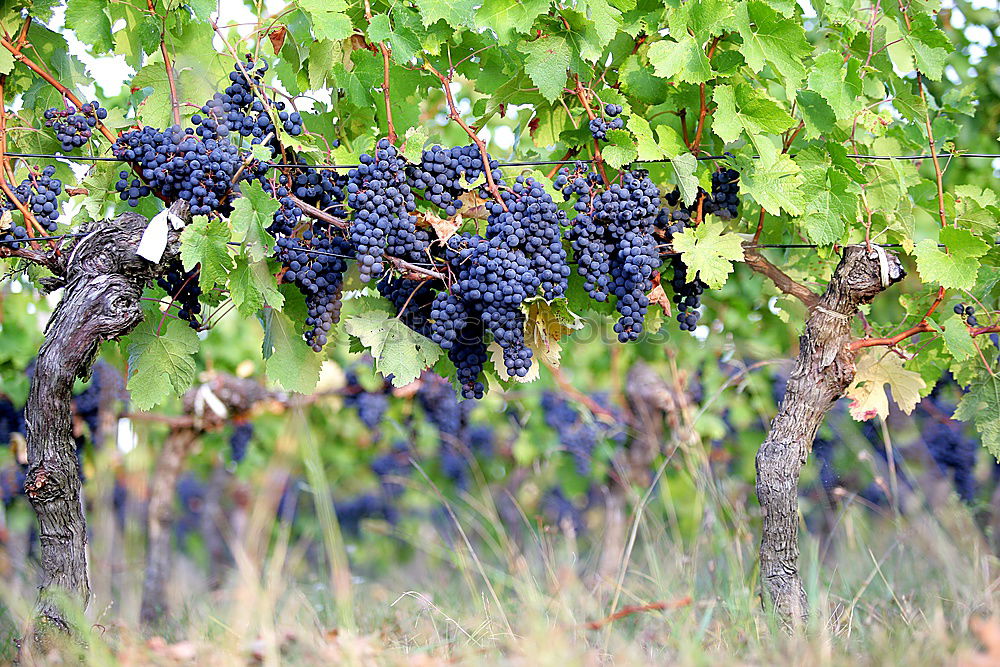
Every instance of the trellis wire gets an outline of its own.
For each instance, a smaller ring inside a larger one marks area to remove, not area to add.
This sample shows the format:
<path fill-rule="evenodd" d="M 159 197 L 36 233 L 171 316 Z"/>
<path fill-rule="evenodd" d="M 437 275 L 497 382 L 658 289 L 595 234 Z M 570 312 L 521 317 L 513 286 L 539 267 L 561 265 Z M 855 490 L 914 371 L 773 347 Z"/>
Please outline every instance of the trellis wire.
<path fill-rule="evenodd" d="M 116 157 L 100 156 L 80 156 L 56 154 L 30 153 L 3 153 L 8 157 L 24 159 L 59 159 L 73 161 L 96 162 L 114 162 L 125 163 L 126 161 Z M 589 163 L 595 162 L 595 158 L 580 158 L 582 159 L 508 162 L 497 163 L 500 168 L 557 165 L 572 165 L 578 162 Z M 848 154 L 846 157 L 857 160 L 920 160 L 934 158 L 931 154 L 887 155 Z M 267 168 L 334 169 L 352 169 L 361 166 L 357 164 L 338 165 L 332 164 L 309 164 L 275 163 L 267 162 Z M 1000 154 L 978 153 L 938 153 L 937 158 L 1000 159 Z M 658 159 L 638 159 L 630 162 L 634 164 L 669 163 L 674 160 L 670 158 L 660 158 Z M 726 155 L 702 155 L 695 158 L 700 161 L 721 160 L 731 157 Z M 753 155 L 750 159 L 759 159 L 760 155 Z"/>

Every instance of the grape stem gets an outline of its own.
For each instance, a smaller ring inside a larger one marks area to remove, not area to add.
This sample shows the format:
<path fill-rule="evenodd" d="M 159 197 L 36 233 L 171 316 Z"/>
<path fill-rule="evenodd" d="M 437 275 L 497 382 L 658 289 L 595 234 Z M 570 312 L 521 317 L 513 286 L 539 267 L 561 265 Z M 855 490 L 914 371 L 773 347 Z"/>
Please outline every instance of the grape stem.
<path fill-rule="evenodd" d="M 939 290 L 935 300 L 918 324 L 892 337 L 876 338 L 867 338 L 853 341 L 849 346 L 850 350 L 855 352 L 866 347 L 885 346 L 893 347 L 902 341 L 917 334 L 935 331 L 934 327 L 927 320 L 943 301 L 945 294 L 945 290 L 942 286 Z"/>
<path fill-rule="evenodd" d="M 327 223 L 340 229 L 345 230 L 349 228 L 349 222 L 335 217 L 315 207 L 304 202 L 293 195 L 288 196 L 294 204 L 302 210 L 303 214 Z M 445 276 L 439 272 L 416 265 L 398 258 L 392 257 L 387 255 L 386 257 L 399 269 L 422 275 L 427 277 L 445 281 Z"/>
<path fill-rule="evenodd" d="M 626 606 L 613 614 L 603 619 L 586 623 L 585 628 L 592 630 L 597 630 L 608 624 L 625 617 L 638 613 L 652 611 L 658 611 L 681 608 L 690 605 L 693 600 L 689 595 L 684 597 L 670 602 L 657 602 L 641 605 Z"/>
<path fill-rule="evenodd" d="M 154 5 L 153 0 L 147 0 L 149 12 L 161 20 L 160 49 L 164 64 L 165 71 L 168 82 L 174 123 L 179 126 L 181 124 L 180 107 L 178 101 L 178 97 L 174 71 L 165 42 L 166 28 L 166 16 L 160 18 L 156 11 Z"/>
<path fill-rule="evenodd" d="M 387 137 L 390 142 L 396 144 L 398 137 L 393 123 L 390 96 L 390 81 L 389 77 L 390 55 L 389 47 L 383 42 L 378 42 L 378 48 L 381 53 L 383 60 L 383 93 L 386 113 L 387 131 Z M 370 0 L 364 0 L 364 13 L 367 20 L 371 25 L 373 18 L 370 5 Z"/>
<path fill-rule="evenodd" d="M 700 145 L 706 118 L 708 114 L 705 91 L 705 83 L 699 84 L 699 115 L 694 138 L 688 148 L 696 155 L 700 152 Z M 722 36 L 716 36 L 708 47 L 707 58 L 711 60 L 719 43 L 722 39 Z"/>
<path fill-rule="evenodd" d="M 490 162 L 485 143 L 476 133 L 461 117 L 454 100 L 450 85 L 452 79 L 443 75 L 433 67 L 430 63 L 425 61 L 423 67 L 437 77 L 441 83 L 444 91 L 449 112 L 449 118 L 457 123 L 466 133 L 479 149 L 483 163 L 487 186 L 489 193 L 504 211 L 508 210 L 501 196 L 498 188 L 493 178 Z"/>
<path fill-rule="evenodd" d="M 591 107 L 587 98 L 587 92 L 582 85 L 578 75 L 576 77 L 576 85 L 574 92 L 584 108 L 589 120 L 593 121 L 596 117 Z M 594 159 L 605 186 L 611 185 L 605 170 L 604 161 L 600 147 L 599 140 L 595 138 L 593 139 L 594 149 Z"/>

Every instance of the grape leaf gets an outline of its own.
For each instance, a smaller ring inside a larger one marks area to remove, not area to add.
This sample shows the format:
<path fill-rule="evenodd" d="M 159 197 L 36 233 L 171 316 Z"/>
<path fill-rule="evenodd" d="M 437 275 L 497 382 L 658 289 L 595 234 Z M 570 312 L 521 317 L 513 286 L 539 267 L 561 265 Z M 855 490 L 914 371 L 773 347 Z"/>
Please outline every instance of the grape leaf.
<path fill-rule="evenodd" d="M 724 233 L 724 223 L 716 221 L 702 223 L 698 227 L 685 229 L 683 233 L 673 236 L 673 250 L 680 252 L 682 260 L 691 273 L 698 273 L 700 278 L 713 289 L 719 289 L 725 284 L 727 277 L 733 270 L 733 261 L 743 261 L 744 257 L 741 237 L 733 233 Z"/>
<path fill-rule="evenodd" d="M 515 34 L 528 34 L 535 19 L 549 9 L 550 4 L 549 0 L 526 0 L 519 2 L 512 2 L 508 0 L 485 0 L 476 13 L 476 21 L 477 25 L 492 29 L 500 40 L 512 40 Z"/>
<path fill-rule="evenodd" d="M 800 23 L 789 20 L 764 3 L 757 0 L 737 4 L 735 23 L 737 29 L 744 42 L 741 51 L 751 69 L 755 72 L 761 72 L 766 64 L 770 63 L 776 71 L 786 78 L 790 88 L 794 89 L 806 74 L 803 63 L 813 50 Z"/>
<path fill-rule="evenodd" d="M 836 115 L 828 103 L 819 93 L 809 90 L 798 90 L 797 95 L 797 101 L 804 125 L 803 137 L 812 139 L 817 138 L 833 130 L 836 124 Z"/>
<path fill-rule="evenodd" d="M 474 12 L 477 0 L 421 0 L 418 6 L 425 26 L 429 26 L 437 21 L 442 19 L 451 27 L 455 28 L 460 27 L 468 23 Z"/>
<path fill-rule="evenodd" d="M 5 49 L 0 49 L 0 74 L 10 74 L 14 68 L 14 59 L 10 52 Z"/>
<path fill-rule="evenodd" d="M 677 35 L 687 34 L 689 30 L 701 41 L 705 41 L 711 37 L 721 35 L 732 29 L 734 16 L 733 8 L 734 4 L 728 0 L 701 0 L 697 2 L 689 2 L 682 4 L 671 13 L 669 17 L 670 34 Z"/>
<path fill-rule="evenodd" d="M 769 214 L 778 215 L 782 209 L 793 215 L 801 214 L 805 206 L 802 184 L 803 180 L 799 167 L 787 154 L 781 153 L 775 145 L 766 139 L 756 143 L 759 153 L 759 159 L 751 160 L 741 156 L 737 159 L 741 173 L 741 185 Z"/>
<path fill-rule="evenodd" d="M 671 163 L 677 182 L 678 189 L 682 200 L 686 205 L 690 205 L 694 202 L 697 195 L 699 183 L 696 175 L 697 165 L 696 157 L 690 153 L 685 153 L 672 158 Z"/>
<path fill-rule="evenodd" d="M 384 310 L 376 309 L 359 313 L 347 321 L 345 328 L 351 335 L 356 336 L 371 353 L 375 360 L 378 370 L 386 377 L 392 374 L 394 386 L 402 386 L 415 380 L 424 369 L 432 365 L 442 353 L 441 348 L 429 339 L 412 330 L 391 313 Z"/>
<path fill-rule="evenodd" d="M 764 92 L 753 88 L 747 84 L 741 83 L 736 85 L 724 84 L 717 86 L 712 94 L 718 108 L 713 116 L 713 130 L 725 143 L 730 143 L 739 138 L 743 130 L 750 136 L 761 134 L 778 134 L 794 125 L 795 121 L 776 101 Z"/>
<path fill-rule="evenodd" d="M 806 213 L 799 219 L 810 239 L 820 245 L 832 244 L 842 239 L 848 223 L 854 221 L 857 210 L 857 186 L 842 172 L 833 168 L 805 170 L 804 175 L 803 193 L 809 204 Z"/>
<path fill-rule="evenodd" d="M 199 281 L 205 292 L 217 285 L 225 284 L 227 275 L 233 264 L 227 244 L 230 238 L 230 228 L 224 220 L 217 218 L 210 219 L 205 216 L 195 216 L 192 221 L 185 227 L 180 236 L 181 246 L 180 255 L 184 268 L 189 271 L 201 262 Z"/>
<path fill-rule="evenodd" d="M 929 15 L 920 13 L 911 13 L 909 30 L 902 20 L 884 22 L 886 29 L 887 50 L 894 65 L 902 72 L 910 72 L 915 68 L 932 80 L 940 80 L 949 54 L 954 48 L 946 34 L 939 29 Z"/>
<path fill-rule="evenodd" d="M 250 262 L 245 255 L 238 255 L 235 260 L 235 264 L 229 278 L 229 285 L 230 295 L 240 314 L 249 318 L 266 304 L 277 310 L 281 309 L 284 303 L 284 297 L 278 290 L 276 281 L 264 262 Z"/>
<path fill-rule="evenodd" d="M 260 261 L 269 256 L 274 242 L 273 238 L 266 228 L 273 222 L 273 216 L 280 206 L 271 196 L 265 193 L 259 183 L 242 184 L 242 196 L 235 201 L 231 218 L 234 231 L 238 236 L 242 236 L 253 260 Z"/>
<path fill-rule="evenodd" d="M 326 39 L 335 41 L 349 38 L 353 31 L 351 19 L 345 12 L 348 4 L 343 0 L 298 0 L 299 7 L 311 18 L 314 33 L 318 39 Z"/>
<path fill-rule="evenodd" d="M 73 30 L 80 41 L 92 48 L 95 54 L 109 52 L 113 47 L 110 17 L 106 12 L 107 3 L 103 0 L 68 0 L 65 17 L 66 27 Z"/>
<path fill-rule="evenodd" d="M 974 288 L 980 265 L 978 258 L 986 254 L 990 248 L 988 244 L 975 236 L 969 231 L 948 227 L 940 230 L 939 241 L 946 245 L 947 254 L 943 249 L 939 249 L 937 243 L 930 239 L 924 239 L 916 245 L 915 250 L 918 271 L 924 282 L 939 285 L 946 288 L 968 290 Z"/>
<path fill-rule="evenodd" d="M 265 308 L 266 333 L 263 350 L 266 361 L 266 371 L 268 376 L 289 392 L 311 393 L 318 382 L 322 357 L 311 350 L 287 315 L 270 308 Z"/>
<path fill-rule="evenodd" d="M 88 190 L 82 205 L 92 220 L 102 220 L 110 215 L 120 198 L 114 184 L 119 180 L 119 173 L 122 166 L 111 162 L 100 162 L 95 165 L 84 180 L 82 186 Z"/>
<path fill-rule="evenodd" d="M 983 372 L 971 383 L 968 390 L 962 397 L 954 413 L 953 418 L 965 422 L 974 423 L 983 443 L 991 454 L 1000 462 L 1000 376 L 990 374 Z"/>
<path fill-rule="evenodd" d="M 859 63 L 853 56 L 845 63 L 842 55 L 838 52 L 829 51 L 817 57 L 808 77 L 809 88 L 822 96 L 829 104 L 839 121 L 850 118 L 861 108 L 858 98 L 861 94 L 861 80 L 858 73 Z"/>
<path fill-rule="evenodd" d="M 686 36 L 677 42 L 665 39 L 657 41 L 650 46 L 648 53 L 649 62 L 653 65 L 655 75 L 670 80 L 676 76 L 679 80 L 691 83 L 704 83 L 714 76 L 708 59 L 701 43 L 690 36 Z"/>
<path fill-rule="evenodd" d="M 525 342 L 533 352 L 533 359 L 536 364 L 541 362 L 558 367 L 561 359 L 561 350 L 560 339 L 574 331 L 583 328 L 583 323 L 579 316 L 571 311 L 566 298 L 560 298 L 549 301 L 541 297 L 533 297 L 522 302 L 521 309 L 526 318 L 525 329 Z M 506 374 L 506 369 L 501 362 L 501 372 Z"/>
<path fill-rule="evenodd" d="M 567 71 L 570 61 L 570 49 L 565 39 L 555 36 L 542 38 L 529 42 L 520 42 L 518 49 L 526 55 L 525 70 L 540 92 L 548 101 L 554 101 L 561 96 L 567 77 Z"/>
<path fill-rule="evenodd" d="M 184 322 L 175 319 L 167 321 L 160 334 L 155 333 L 159 322 L 148 319 L 130 334 L 128 349 L 128 387 L 131 405 L 138 410 L 148 410 L 173 395 L 180 395 L 189 388 L 195 377 L 196 367 L 195 356 L 199 348 L 198 334 Z"/>
<path fill-rule="evenodd" d="M 903 368 L 903 360 L 897 355 L 883 351 L 866 350 L 856 361 L 857 371 L 854 380 L 845 393 L 851 400 L 849 410 L 853 418 L 858 421 L 865 421 L 877 416 L 885 419 L 889 413 L 888 397 L 884 387 L 888 384 L 895 404 L 906 414 L 910 414 L 920 399 L 920 392 L 926 385 L 920 374 Z"/>
<path fill-rule="evenodd" d="M 424 146 L 429 138 L 429 132 L 424 124 L 419 126 L 410 128 L 405 132 L 405 144 L 404 148 L 401 152 L 404 158 L 412 164 L 419 164 L 421 160 Z"/>
<path fill-rule="evenodd" d="M 619 169 L 638 158 L 638 153 L 635 140 L 629 131 L 621 129 L 607 131 L 608 144 L 603 150 L 602 154 L 608 164 L 614 168 Z"/>
<path fill-rule="evenodd" d="M 955 359 L 961 360 L 969 358 L 977 353 L 965 319 L 957 315 L 952 315 L 941 328 L 943 340 L 948 350 Z"/>

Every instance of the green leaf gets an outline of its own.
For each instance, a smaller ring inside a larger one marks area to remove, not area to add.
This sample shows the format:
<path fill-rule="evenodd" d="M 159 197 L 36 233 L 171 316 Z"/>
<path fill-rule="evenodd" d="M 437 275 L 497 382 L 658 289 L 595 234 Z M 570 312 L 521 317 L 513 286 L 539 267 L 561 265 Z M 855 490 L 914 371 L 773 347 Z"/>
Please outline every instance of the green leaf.
<path fill-rule="evenodd" d="M 638 154 L 635 140 L 627 130 L 620 129 L 616 130 L 611 130 L 607 132 L 608 143 L 606 147 L 602 150 L 602 154 L 608 164 L 617 169 L 619 169 L 637 159 Z"/>
<path fill-rule="evenodd" d="M 844 120 L 852 117 L 862 107 L 858 99 L 861 94 L 861 81 L 858 71 L 859 61 L 851 56 L 846 63 L 839 52 L 829 51 L 816 58 L 808 77 L 809 88 L 822 96 L 829 104 L 838 120 Z"/>
<path fill-rule="evenodd" d="M 450 27 L 457 28 L 464 26 L 470 21 L 477 3 L 476 0 L 422 0 L 418 5 L 424 26 L 429 26 L 439 20 L 444 20 Z"/>
<path fill-rule="evenodd" d="M 395 31 L 390 24 L 389 15 L 380 14 L 373 17 L 368 29 L 369 38 L 374 42 L 387 42 L 391 48 L 393 59 L 401 63 L 409 62 L 421 49 L 418 38 L 411 30 L 404 28 Z"/>
<path fill-rule="evenodd" d="M 195 331 L 184 322 L 175 319 L 167 321 L 160 335 L 156 333 L 157 323 L 147 320 L 131 333 L 128 348 L 128 364 L 129 376 L 127 387 L 130 393 L 130 401 L 133 407 L 140 410 L 148 410 L 173 395 L 180 395 L 189 388 L 195 377 L 196 367 L 195 356 L 199 348 L 199 340 Z"/>
<path fill-rule="evenodd" d="M 925 283 L 942 286 L 948 289 L 970 290 L 974 287 L 980 265 L 978 258 L 986 254 L 990 248 L 988 244 L 975 236 L 969 231 L 949 227 L 941 230 L 939 239 L 946 247 L 947 252 L 939 248 L 936 242 L 930 239 L 921 240 L 915 247 L 918 272 Z"/>
<path fill-rule="evenodd" d="M 235 260 L 234 267 L 229 277 L 229 287 L 230 295 L 240 314 L 249 318 L 266 305 L 276 310 L 281 310 L 284 304 L 284 297 L 278 289 L 276 280 L 269 270 L 265 262 L 255 261 L 251 263 L 245 255 L 238 255 Z"/>
<path fill-rule="evenodd" d="M 99 162 L 84 180 L 82 186 L 87 189 L 88 193 L 83 200 L 83 206 L 92 220 L 102 220 L 110 216 L 120 198 L 115 188 L 121 169 L 121 165 L 111 162 Z"/>
<path fill-rule="evenodd" d="M 343 0 L 298 0 L 299 7 L 310 17 L 313 27 L 313 31 L 318 39 L 339 40 L 348 38 L 353 32 L 353 26 L 350 17 L 343 12 L 347 9 L 347 3 Z"/>
<path fill-rule="evenodd" d="M 981 372 L 977 379 L 970 385 L 969 390 L 964 394 L 955 411 L 953 417 L 958 420 L 973 423 L 980 435 L 983 443 L 991 454 L 1000 461 L 1000 376 Z"/>
<path fill-rule="evenodd" d="M 5 49 L 0 49 L 0 74 L 8 74 L 13 71 L 15 62 L 13 57 L 10 52 Z"/>
<path fill-rule="evenodd" d="M 694 202 L 697 195 L 699 184 L 696 174 L 697 166 L 697 161 L 695 156 L 690 153 L 685 153 L 672 158 L 671 163 L 677 182 L 678 189 L 682 200 L 686 205 L 690 206 Z"/>
<path fill-rule="evenodd" d="M 509 0 L 484 0 L 483 4 L 476 13 L 476 24 L 493 30 L 501 41 L 512 41 L 515 34 L 528 34 L 536 17 L 548 11 L 550 4 L 550 0 L 527 0 L 516 2 Z"/>
<path fill-rule="evenodd" d="M 741 238 L 736 233 L 725 233 L 722 221 L 703 222 L 699 227 L 685 229 L 683 233 L 673 236 L 673 250 L 681 252 L 681 259 L 691 273 L 697 273 L 701 279 L 713 289 L 719 289 L 724 285 L 728 276 L 733 270 L 733 261 L 743 261 L 744 257 Z"/>
<path fill-rule="evenodd" d="M 958 360 L 963 360 L 976 355 L 976 349 L 966 321 L 962 316 L 954 315 L 947 319 L 941 328 L 945 345 L 953 357 Z"/>
<path fill-rule="evenodd" d="M 782 209 L 793 215 L 800 215 L 806 205 L 802 189 L 803 180 L 799 166 L 786 154 L 780 153 L 777 147 L 768 140 L 758 142 L 759 159 L 753 160 L 738 158 L 741 168 L 741 187 L 770 214 L 778 215 Z"/>
<path fill-rule="evenodd" d="M 833 130 L 836 124 L 836 115 L 825 99 L 817 92 L 809 90 L 798 90 L 797 95 L 797 101 L 804 125 L 804 138 L 811 139 L 819 138 L 820 136 Z"/>
<path fill-rule="evenodd" d="M 645 160 L 656 160 L 667 156 L 662 148 L 657 141 L 648 122 L 641 116 L 634 115 L 629 117 L 627 124 L 628 129 L 635 135 L 638 159 Z"/>
<path fill-rule="evenodd" d="M 66 27 L 73 30 L 79 40 L 85 45 L 91 47 L 95 54 L 109 52 L 113 47 L 111 28 L 111 22 L 106 10 L 108 3 L 103 0 L 68 0 L 66 7 Z"/>
<path fill-rule="evenodd" d="M 678 42 L 667 40 L 659 40 L 651 45 L 648 52 L 649 61 L 653 65 L 655 75 L 664 78 L 670 79 L 676 76 L 679 80 L 691 83 L 704 83 L 714 76 L 708 59 L 700 42 L 696 41 L 694 37 L 686 36 Z"/>
<path fill-rule="evenodd" d="M 309 86 L 314 89 L 324 88 L 335 62 L 342 53 L 341 42 L 318 39 L 312 41 L 309 48 L 308 69 Z"/>
<path fill-rule="evenodd" d="M 371 353 L 376 363 L 377 369 L 385 376 L 393 375 L 394 386 L 402 386 L 415 380 L 424 369 L 432 365 L 442 353 L 442 349 L 429 339 L 415 332 L 391 313 L 377 309 L 359 313 L 346 322 L 346 329 L 351 335 L 356 336 Z"/>
<path fill-rule="evenodd" d="M 570 59 L 570 49 L 565 39 L 557 36 L 552 36 L 547 38 L 540 38 L 530 42 L 520 42 L 518 49 L 527 56 L 525 63 L 525 70 L 540 92 L 547 100 L 554 101 L 560 97 L 565 86 Z"/>
<path fill-rule="evenodd" d="M 812 169 L 804 172 L 803 194 L 809 204 L 806 212 L 800 219 L 810 239 L 820 245 L 831 244 L 841 240 L 846 230 L 848 223 L 854 221 L 857 210 L 856 187 L 847 176 L 838 170 L 831 169 Z"/>
<path fill-rule="evenodd" d="M 267 375 L 287 391 L 306 394 L 313 391 L 318 381 L 322 357 L 310 349 L 287 315 L 269 308 L 265 308 L 267 325 L 264 347 L 265 366 Z"/>
<path fill-rule="evenodd" d="M 755 89 L 747 84 L 741 83 L 736 85 L 724 84 L 716 87 L 712 96 L 718 107 L 713 117 L 713 130 L 725 143 L 730 143 L 738 139 L 744 130 L 751 137 L 760 134 L 778 134 L 793 126 L 796 122 L 777 102 L 763 91 Z"/>
<path fill-rule="evenodd" d="M 424 147 L 429 137 L 429 132 L 425 125 L 409 128 L 405 134 L 405 149 L 401 151 L 404 158 L 412 164 L 418 164 L 421 160 Z"/>
<path fill-rule="evenodd" d="M 265 230 L 273 221 L 273 216 L 280 206 L 278 202 L 264 192 L 260 184 L 256 182 L 242 185 L 242 196 L 234 202 L 234 209 L 230 219 L 236 236 L 242 236 L 253 260 L 260 261 L 271 254 L 271 248 L 274 242 L 272 236 Z"/>
<path fill-rule="evenodd" d="M 744 42 L 741 52 L 752 70 L 758 73 L 762 71 L 765 64 L 770 63 L 787 81 L 788 87 L 796 89 L 805 75 L 803 60 L 812 53 L 812 48 L 805 36 L 805 32 L 798 21 L 788 19 L 758 0 L 751 1 L 737 6 L 735 22 L 736 28 Z"/>
<path fill-rule="evenodd" d="M 201 263 L 199 282 L 205 292 L 216 285 L 225 285 L 226 277 L 233 264 L 229 251 L 230 230 L 226 221 L 218 218 L 209 219 L 205 216 L 195 216 L 190 224 L 185 227 L 180 236 L 181 244 L 180 256 L 185 269 L 189 271 Z"/>
<path fill-rule="evenodd" d="M 910 72 L 915 68 L 932 80 L 940 80 L 949 54 L 955 49 L 946 35 L 935 24 L 933 18 L 927 14 L 913 11 L 910 16 L 910 26 L 908 31 L 902 19 L 897 22 L 886 21 L 886 36 L 890 58 L 895 66 L 903 72 Z"/>
<path fill-rule="evenodd" d="M 712 37 L 721 35 L 733 28 L 734 22 L 734 3 L 729 0 L 701 0 L 697 2 L 687 2 L 682 4 L 671 13 L 669 18 L 670 34 L 675 35 L 683 35 L 692 32 L 699 41 L 703 42 Z"/>

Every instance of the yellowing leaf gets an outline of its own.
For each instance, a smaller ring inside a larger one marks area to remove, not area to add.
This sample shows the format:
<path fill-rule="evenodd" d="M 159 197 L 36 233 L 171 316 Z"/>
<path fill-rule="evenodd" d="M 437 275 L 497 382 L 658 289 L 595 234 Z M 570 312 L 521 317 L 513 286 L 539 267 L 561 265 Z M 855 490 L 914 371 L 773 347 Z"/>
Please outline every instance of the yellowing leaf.
<path fill-rule="evenodd" d="M 857 371 L 854 381 L 845 393 L 852 400 L 849 410 L 855 420 L 864 421 L 877 416 L 885 418 L 889 413 L 888 397 L 884 387 L 888 385 L 897 406 L 906 414 L 910 414 L 920 399 L 920 390 L 925 387 L 925 383 L 919 373 L 903 368 L 903 360 L 895 354 L 882 351 L 869 350 L 860 355 L 856 363 Z"/>
<path fill-rule="evenodd" d="M 724 223 L 714 221 L 703 223 L 695 229 L 686 229 L 683 233 L 673 236 L 673 248 L 680 253 L 684 263 L 692 273 L 698 273 L 700 278 L 713 289 L 722 288 L 733 268 L 732 261 L 743 261 L 744 257 L 740 236 L 734 233 L 724 233 Z"/>
<path fill-rule="evenodd" d="M 572 332 L 582 328 L 583 324 L 579 317 L 569 309 L 567 300 L 563 297 L 549 302 L 539 296 L 525 301 L 520 308 L 526 315 L 525 334 L 526 343 L 532 349 L 535 362 L 542 362 L 558 367 L 561 359 L 561 350 L 560 339 Z"/>
<path fill-rule="evenodd" d="M 529 383 L 539 378 L 539 364 L 538 360 L 534 360 L 525 377 L 511 376 L 507 373 L 503 357 L 503 350 L 496 341 L 490 343 L 488 350 L 490 358 L 499 377 L 505 381 L 513 381 L 521 383 Z"/>

